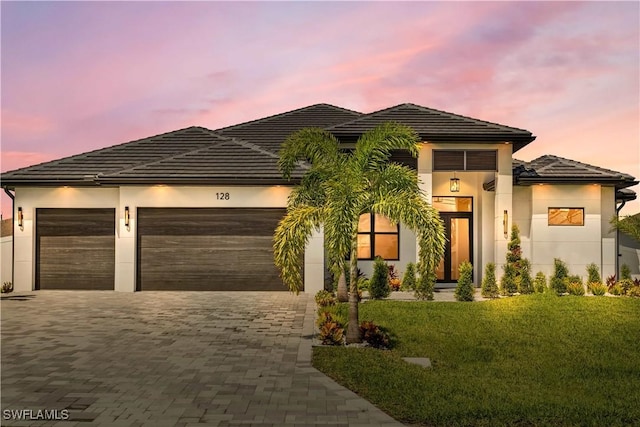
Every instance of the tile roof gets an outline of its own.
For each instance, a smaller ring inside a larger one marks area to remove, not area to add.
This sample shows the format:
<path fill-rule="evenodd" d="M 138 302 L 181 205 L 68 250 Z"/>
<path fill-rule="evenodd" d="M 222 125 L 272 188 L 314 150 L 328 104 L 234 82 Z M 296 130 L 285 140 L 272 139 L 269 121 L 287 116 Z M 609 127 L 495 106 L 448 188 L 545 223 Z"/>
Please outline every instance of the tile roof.
<path fill-rule="evenodd" d="M 638 183 L 633 176 L 627 174 L 552 155 L 544 155 L 529 162 L 514 159 L 514 178 L 515 182 L 521 184 L 544 183 L 615 183 L 617 188 L 624 188 L 634 185 Z"/>
<path fill-rule="evenodd" d="M 342 140 L 350 138 L 354 139 L 363 133 L 386 121 L 396 121 L 412 127 L 424 141 L 433 142 L 477 142 L 482 143 L 513 142 L 515 152 L 535 139 L 531 132 L 525 130 L 476 119 L 439 110 L 432 109 L 409 103 L 407 103 L 363 115 L 351 121 L 327 128 L 337 137 Z"/>
<path fill-rule="evenodd" d="M 319 127 L 324 128 L 349 121 L 362 115 L 361 113 L 328 104 L 316 104 L 307 107 L 228 127 L 216 130 L 219 135 L 238 138 L 248 141 L 277 153 L 286 137 L 297 130 L 308 127 Z"/>
<path fill-rule="evenodd" d="M 2 185 L 9 187 L 22 183 L 37 184 L 50 184 L 91 185 L 103 183 L 150 182 L 156 183 L 183 182 L 229 182 L 240 183 L 249 181 L 287 183 L 282 178 L 277 166 L 277 155 L 247 142 L 221 136 L 208 129 L 201 127 L 190 127 L 175 131 L 29 167 L 20 169 L 2 174 Z M 299 178 L 303 172 L 301 168 L 293 172 L 293 178 Z"/>

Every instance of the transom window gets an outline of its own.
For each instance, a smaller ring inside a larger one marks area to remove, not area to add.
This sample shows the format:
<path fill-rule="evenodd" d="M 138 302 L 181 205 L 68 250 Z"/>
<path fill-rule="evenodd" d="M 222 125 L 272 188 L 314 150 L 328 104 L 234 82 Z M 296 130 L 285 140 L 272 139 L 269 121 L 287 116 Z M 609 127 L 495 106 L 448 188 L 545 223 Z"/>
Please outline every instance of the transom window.
<path fill-rule="evenodd" d="M 379 256 L 386 260 L 399 260 L 399 225 L 393 223 L 383 215 L 366 213 L 361 215 L 359 219 L 357 249 L 358 259 L 367 260 L 372 260 L 375 256 Z"/>
<path fill-rule="evenodd" d="M 584 226 L 584 208 L 548 208 L 548 226 Z"/>

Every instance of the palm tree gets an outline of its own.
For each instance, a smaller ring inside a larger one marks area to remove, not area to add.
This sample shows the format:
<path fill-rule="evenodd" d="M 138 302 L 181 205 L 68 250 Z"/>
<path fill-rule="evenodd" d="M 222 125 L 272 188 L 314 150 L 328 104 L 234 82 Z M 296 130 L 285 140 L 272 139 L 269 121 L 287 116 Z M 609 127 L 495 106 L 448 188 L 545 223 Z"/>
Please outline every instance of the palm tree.
<path fill-rule="evenodd" d="M 437 211 L 428 204 L 418 185 L 417 173 L 408 167 L 388 162 L 392 150 L 407 150 L 416 158 L 419 150 L 419 138 L 411 128 L 394 122 L 384 123 L 362 135 L 351 152 L 341 151 L 338 140 L 330 133 L 318 128 L 304 128 L 290 135 L 285 141 L 280 151 L 279 168 L 287 180 L 300 161 L 306 161 L 310 166 L 303 176 L 299 185 L 292 190 L 288 200 L 287 212 L 276 229 L 274 237 L 274 259 L 284 282 L 292 292 L 299 292 L 303 287 L 302 260 L 306 245 L 313 231 L 324 225 L 325 244 L 329 268 L 337 278 L 345 269 L 348 257 L 350 261 L 349 321 L 346 338 L 348 343 L 361 342 L 359 326 L 357 284 L 357 234 L 360 215 L 366 213 L 382 214 L 394 223 L 402 223 L 415 232 L 420 245 L 418 270 L 422 277 L 435 282 L 435 271 L 444 251 L 445 240 L 443 224 Z"/>

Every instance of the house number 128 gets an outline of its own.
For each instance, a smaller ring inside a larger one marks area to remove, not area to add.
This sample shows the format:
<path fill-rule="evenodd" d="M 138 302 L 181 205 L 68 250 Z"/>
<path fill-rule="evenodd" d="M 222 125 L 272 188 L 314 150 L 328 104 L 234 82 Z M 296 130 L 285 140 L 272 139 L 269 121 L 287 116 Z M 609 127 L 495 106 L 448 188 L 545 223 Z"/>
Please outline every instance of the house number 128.
<path fill-rule="evenodd" d="M 230 193 L 226 192 L 221 192 L 217 193 L 216 194 L 217 200 L 229 200 L 230 198 Z"/>

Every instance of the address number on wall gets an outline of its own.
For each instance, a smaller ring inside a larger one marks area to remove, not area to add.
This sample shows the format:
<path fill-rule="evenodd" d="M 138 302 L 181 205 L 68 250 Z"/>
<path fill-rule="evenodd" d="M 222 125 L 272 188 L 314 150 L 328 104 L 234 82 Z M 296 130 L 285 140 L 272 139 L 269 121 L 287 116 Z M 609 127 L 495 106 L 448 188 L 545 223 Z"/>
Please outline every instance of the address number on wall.
<path fill-rule="evenodd" d="M 228 192 L 217 192 L 216 195 L 217 200 L 229 200 L 230 198 L 230 193 Z"/>

